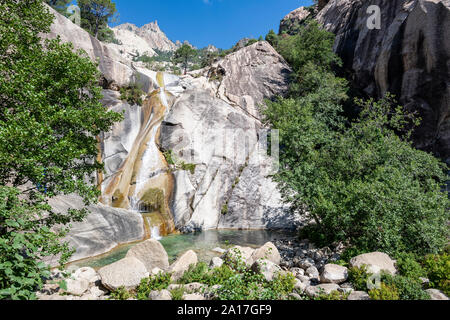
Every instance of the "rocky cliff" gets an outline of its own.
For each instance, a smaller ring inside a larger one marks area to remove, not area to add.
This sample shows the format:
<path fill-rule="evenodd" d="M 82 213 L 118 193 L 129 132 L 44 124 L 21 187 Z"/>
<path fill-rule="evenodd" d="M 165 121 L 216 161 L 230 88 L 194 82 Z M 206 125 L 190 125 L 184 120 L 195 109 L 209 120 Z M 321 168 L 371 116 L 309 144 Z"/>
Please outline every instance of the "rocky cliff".
<path fill-rule="evenodd" d="M 170 40 L 168 38 L 165 33 L 161 31 L 157 21 L 145 25 L 139 28 L 135 25 L 130 23 L 126 23 L 115 27 L 113 29 L 116 35 L 118 35 L 120 40 L 120 33 L 125 31 L 128 34 L 132 34 L 142 39 L 147 43 L 149 47 L 153 49 L 157 49 L 161 51 L 173 51 L 177 49 L 177 45 Z"/>
<path fill-rule="evenodd" d="M 421 126 L 416 130 L 414 137 L 417 147 L 434 153 L 450 163 L 450 73 L 449 69 L 450 43 L 448 32 L 450 28 L 450 0 L 375 0 L 371 1 L 351 0 L 330 0 L 318 14 L 316 18 L 328 30 L 336 34 L 335 50 L 344 61 L 344 66 L 352 75 L 353 84 L 371 96 L 380 97 L 388 91 L 396 95 L 400 103 L 412 111 L 417 111 L 423 119 Z M 380 29 L 368 29 L 367 22 L 372 13 L 366 12 L 370 5 L 377 5 L 381 10 Z M 291 13 L 286 19 L 292 23 L 292 18 L 304 19 L 303 15 Z"/>
<path fill-rule="evenodd" d="M 284 59 L 266 42 L 262 41 L 237 51 L 209 67 L 181 77 L 137 67 L 126 55 L 122 55 L 114 45 L 101 43 L 86 32 L 52 10 L 56 17 L 50 37 L 61 36 L 62 40 L 74 43 L 76 48 L 84 49 L 93 60 L 100 59 L 99 68 L 105 79 L 103 104 L 108 108 L 124 113 L 124 120 L 99 136 L 99 158 L 105 165 L 105 172 L 99 173 L 97 178 L 98 186 L 102 190 L 101 204 L 88 208 L 92 213 L 86 221 L 75 226 L 68 239 L 77 250 L 74 260 L 106 252 L 118 244 L 134 241 L 172 232 L 176 229 L 186 231 L 222 228 L 249 229 L 278 229 L 295 228 L 303 222 L 299 216 L 291 213 L 288 205 L 284 204 L 274 182 L 270 178 L 273 169 L 273 160 L 267 156 L 267 133 L 261 122 L 259 107 L 266 100 L 285 93 L 288 87 L 288 77 L 291 71 Z M 142 106 L 130 104 L 121 100 L 118 89 L 134 82 L 142 83 L 146 98 Z M 59 210 L 81 206 L 80 199 L 74 196 L 55 198 L 52 205 Z"/>

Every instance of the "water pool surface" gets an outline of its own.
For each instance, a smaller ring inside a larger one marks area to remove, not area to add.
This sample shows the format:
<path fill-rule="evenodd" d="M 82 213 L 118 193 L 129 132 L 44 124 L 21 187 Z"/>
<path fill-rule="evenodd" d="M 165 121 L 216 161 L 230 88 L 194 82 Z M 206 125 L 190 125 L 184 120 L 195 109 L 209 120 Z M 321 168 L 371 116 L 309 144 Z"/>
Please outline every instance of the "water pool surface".
<path fill-rule="evenodd" d="M 218 247 L 225 249 L 237 245 L 256 248 L 261 246 L 270 241 L 287 238 L 294 236 L 293 232 L 285 231 L 247 230 L 210 230 L 202 232 L 189 234 L 177 234 L 166 236 L 159 240 L 164 247 L 168 254 L 170 264 L 182 254 L 189 250 L 195 251 L 198 255 L 199 261 L 208 262 L 215 256 L 221 256 L 221 254 L 213 250 Z M 128 251 L 139 242 L 131 244 L 123 245 L 103 255 L 74 262 L 68 265 L 69 269 L 73 269 L 83 267 L 90 267 L 97 269 L 115 262 L 125 257 Z"/>

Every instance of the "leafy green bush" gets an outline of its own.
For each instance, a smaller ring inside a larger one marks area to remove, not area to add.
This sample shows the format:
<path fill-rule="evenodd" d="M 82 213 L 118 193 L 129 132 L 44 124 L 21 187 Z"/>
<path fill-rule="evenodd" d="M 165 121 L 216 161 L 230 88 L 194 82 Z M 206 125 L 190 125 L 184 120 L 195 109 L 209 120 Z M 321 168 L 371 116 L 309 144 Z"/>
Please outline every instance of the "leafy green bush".
<path fill-rule="evenodd" d="M 397 262 L 396 267 L 400 275 L 415 280 L 419 280 L 420 277 L 425 277 L 426 274 L 420 263 L 417 260 L 415 255 L 411 253 L 400 253 L 396 255 Z"/>
<path fill-rule="evenodd" d="M 158 274 L 145 279 L 142 279 L 140 285 L 136 288 L 137 300 L 148 300 L 149 294 L 153 291 L 160 291 L 168 288 L 171 282 L 171 273 L 163 273 L 161 272 Z"/>
<path fill-rule="evenodd" d="M 96 64 L 92 62 L 86 53 L 80 50 L 76 51 L 72 44 L 63 44 L 60 39 L 44 40 L 42 36 L 49 32 L 54 18 L 41 0 L 23 1 L 0 1 L 0 100 L 0 218 L 0 299 L 36 299 L 35 292 L 42 288 L 42 278 L 49 276 L 49 267 L 43 262 L 46 257 L 60 255 L 60 265 L 66 263 L 72 252 L 67 243 L 62 240 L 69 230 L 70 223 L 82 221 L 87 214 L 87 209 L 56 211 L 47 203 L 50 198 L 65 194 L 79 194 L 87 205 L 97 201 L 99 193 L 91 178 L 93 174 L 103 169 L 103 165 L 97 161 L 98 145 L 96 138 L 100 133 L 109 131 L 113 124 L 122 118 L 120 114 L 109 111 L 101 104 L 101 89 L 98 85 L 100 76 Z"/>
<path fill-rule="evenodd" d="M 110 300 L 127 300 L 134 297 L 133 296 L 128 290 L 127 290 L 122 286 L 116 290 L 112 292 L 111 291 Z"/>
<path fill-rule="evenodd" d="M 329 294 L 321 294 L 317 297 L 313 299 L 316 300 L 347 300 L 347 299 L 350 294 L 351 293 L 345 293 L 337 291 L 333 291 Z"/>
<path fill-rule="evenodd" d="M 438 289 L 448 296 L 450 296 L 450 254 L 444 253 L 440 255 L 429 255 L 425 257 L 423 265 L 428 278 L 429 278 L 431 287 Z"/>
<path fill-rule="evenodd" d="M 391 286 L 384 284 L 386 283 L 381 283 L 381 287 L 378 289 L 373 289 L 369 291 L 369 295 L 372 300 L 400 300 L 400 298 L 398 290 L 395 286 L 391 285 Z"/>
<path fill-rule="evenodd" d="M 172 300 L 177 301 L 183 300 L 182 299 L 182 298 L 185 292 L 185 288 L 183 287 L 179 287 L 181 288 L 174 289 L 170 291 L 172 298 Z"/>
<path fill-rule="evenodd" d="M 371 274 L 367 272 L 367 266 L 363 265 L 361 268 L 353 267 L 349 269 L 348 274 L 348 281 L 353 285 L 355 290 L 358 291 L 366 291 L 367 289 L 367 284 L 371 275 Z"/>
<path fill-rule="evenodd" d="M 383 274 L 381 281 L 391 288 L 396 288 L 399 296 L 399 300 L 429 300 L 430 298 L 429 294 L 425 291 L 423 289 L 421 285 L 420 280 L 414 280 L 410 278 L 403 276 L 392 276 L 387 274 Z"/>
<path fill-rule="evenodd" d="M 196 282 L 203 283 L 208 283 L 209 274 L 208 276 L 209 269 L 207 264 L 203 262 L 201 262 L 194 265 L 189 266 L 189 268 L 178 281 L 179 284 L 187 284 Z"/>
<path fill-rule="evenodd" d="M 131 85 L 124 87 L 120 88 L 120 95 L 121 93 L 120 99 L 123 100 L 127 102 L 131 105 L 138 105 L 142 106 L 143 102 L 143 98 L 141 97 L 146 94 L 145 93 L 138 84 L 132 84 Z"/>

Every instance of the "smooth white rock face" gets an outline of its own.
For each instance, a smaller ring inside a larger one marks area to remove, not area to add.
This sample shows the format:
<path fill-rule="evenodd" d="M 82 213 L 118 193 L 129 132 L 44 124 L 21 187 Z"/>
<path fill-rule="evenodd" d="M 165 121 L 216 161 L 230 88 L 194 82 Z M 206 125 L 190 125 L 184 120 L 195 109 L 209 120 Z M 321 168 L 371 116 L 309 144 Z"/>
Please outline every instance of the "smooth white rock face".
<path fill-rule="evenodd" d="M 356 267 L 361 268 L 363 265 L 367 265 L 369 273 L 377 274 L 383 271 L 389 272 L 390 274 L 395 275 L 397 271 L 395 265 L 395 260 L 392 260 L 387 254 L 380 252 L 369 253 L 360 255 L 351 259 L 350 264 L 351 267 Z"/>
<path fill-rule="evenodd" d="M 310 286 L 306 288 L 305 293 L 310 297 L 315 297 L 320 295 L 321 294 L 329 294 L 340 289 L 339 285 L 335 284 L 319 284 L 321 285 L 314 286 Z"/>
<path fill-rule="evenodd" d="M 169 269 L 169 272 L 172 273 L 172 280 L 175 281 L 181 278 L 186 271 L 188 270 L 191 265 L 195 265 L 198 263 L 198 259 L 196 254 L 194 251 L 190 250 L 185 253 L 172 264 Z"/>
<path fill-rule="evenodd" d="M 138 259 L 133 257 L 125 258 L 102 268 L 98 272 L 101 278 L 102 284 L 109 290 L 113 291 L 123 286 L 128 290 L 134 289 L 140 284 L 141 280 L 148 277 L 149 273 L 146 268 L 144 264 Z"/>
<path fill-rule="evenodd" d="M 333 264 L 328 264 L 324 266 L 324 269 L 320 278 L 321 282 L 324 283 L 334 283 L 338 284 L 343 283 L 347 280 L 348 276 L 348 269 L 345 267 Z"/>
<path fill-rule="evenodd" d="M 439 290 L 435 289 L 429 289 L 425 291 L 430 295 L 432 301 L 433 300 L 449 300 L 449 298 L 443 293 Z"/>
<path fill-rule="evenodd" d="M 136 245 L 132 247 L 127 253 L 126 257 L 133 257 L 139 259 L 145 266 L 148 271 L 153 273 L 154 268 L 165 270 L 169 269 L 169 262 L 168 255 L 164 248 L 159 241 L 154 239 L 150 239 Z"/>
<path fill-rule="evenodd" d="M 108 252 L 121 244 L 127 243 L 140 240 L 144 238 L 144 225 L 142 216 L 138 213 L 126 210 L 114 208 L 100 204 L 88 206 L 87 209 L 90 212 L 83 222 L 72 223 L 71 231 L 65 239 L 76 251 L 69 262 L 80 260 L 85 258 L 99 255 Z M 49 200 L 49 204 L 58 212 L 67 212 L 68 208 L 78 209 L 82 209 L 85 205 L 80 197 L 72 195 L 60 196 Z M 53 266 L 57 266 L 59 257 L 58 256 L 44 260 Z"/>

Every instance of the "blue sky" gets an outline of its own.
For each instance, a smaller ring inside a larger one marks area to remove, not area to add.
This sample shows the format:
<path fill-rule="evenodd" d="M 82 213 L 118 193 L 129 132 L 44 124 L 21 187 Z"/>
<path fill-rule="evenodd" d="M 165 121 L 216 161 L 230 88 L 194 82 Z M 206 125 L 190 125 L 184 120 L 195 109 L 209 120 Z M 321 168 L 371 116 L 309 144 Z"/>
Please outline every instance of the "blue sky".
<path fill-rule="evenodd" d="M 141 26 L 156 19 L 161 29 L 172 41 L 181 40 L 187 40 L 199 48 L 212 44 L 220 48 L 227 49 L 232 47 L 240 38 L 265 36 L 271 28 L 277 33 L 280 20 L 291 11 L 301 6 L 308 6 L 312 4 L 313 0 L 177 0 L 113 0 L 116 4 L 119 15 L 119 23 L 129 22 Z"/>

